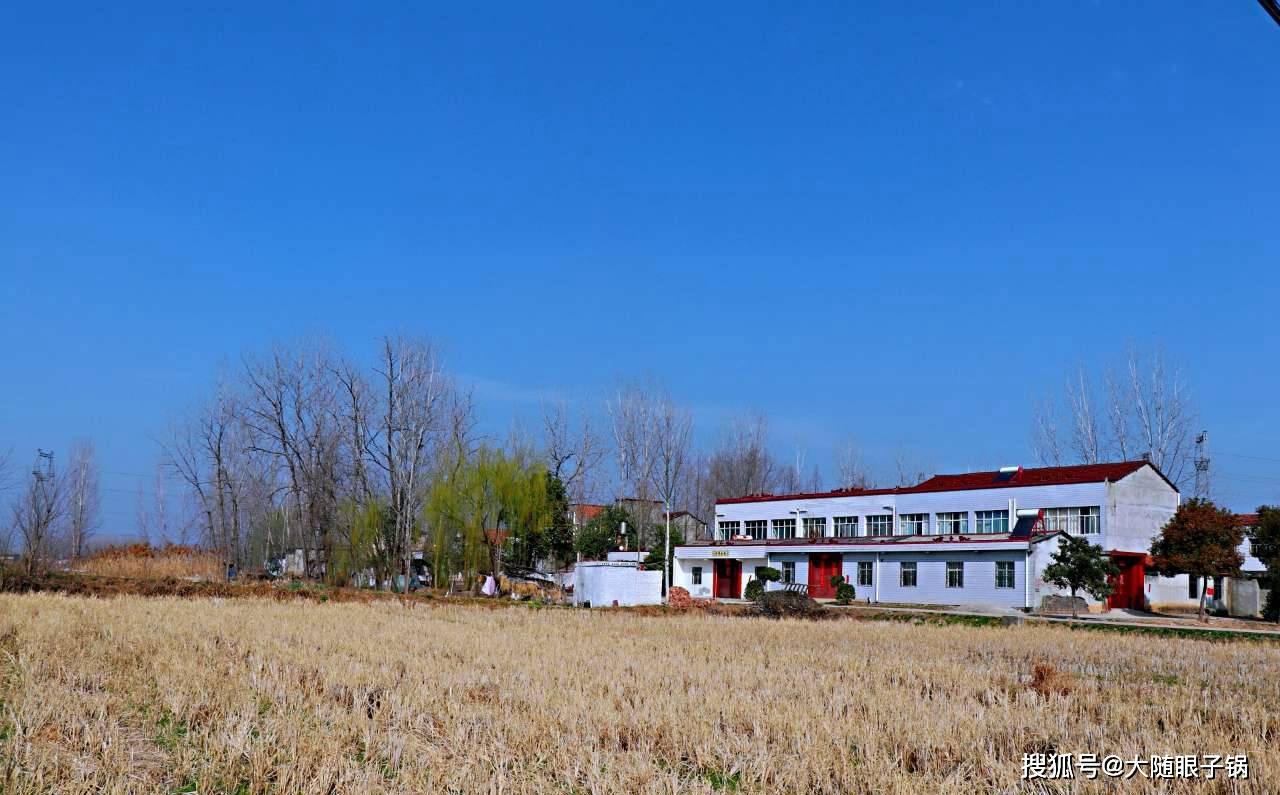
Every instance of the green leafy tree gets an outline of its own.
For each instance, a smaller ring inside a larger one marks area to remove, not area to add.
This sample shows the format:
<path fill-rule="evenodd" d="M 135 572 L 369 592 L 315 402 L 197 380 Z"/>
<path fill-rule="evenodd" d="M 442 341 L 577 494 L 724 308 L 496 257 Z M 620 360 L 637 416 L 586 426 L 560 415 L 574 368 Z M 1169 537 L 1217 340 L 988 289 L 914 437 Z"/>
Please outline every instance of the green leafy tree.
<path fill-rule="evenodd" d="M 1248 534 L 1251 542 L 1253 555 L 1267 567 L 1269 592 L 1264 612 L 1265 616 L 1280 623 L 1280 569 L 1280 507 L 1263 505 L 1257 509 L 1259 520 L 1258 524 L 1250 529 Z"/>
<path fill-rule="evenodd" d="M 1173 517 L 1153 541 L 1151 551 L 1155 567 L 1162 575 L 1169 576 L 1182 573 L 1199 578 L 1226 576 L 1238 574 L 1243 558 L 1238 549 L 1243 541 L 1244 533 L 1234 513 L 1219 507 L 1209 500 L 1191 499 L 1181 505 Z M 1201 621 L 1205 621 L 1205 590 L 1201 588 L 1198 615 Z"/>
<path fill-rule="evenodd" d="M 352 575 L 371 567 L 378 582 L 389 582 L 399 567 L 394 555 L 397 532 L 394 519 L 388 507 L 375 503 L 361 505 L 353 501 L 346 501 L 340 507 L 338 513 L 340 525 L 334 535 L 332 552 L 327 574 L 332 584 L 349 584 Z"/>
<path fill-rule="evenodd" d="M 544 535 L 551 518 L 544 467 L 525 452 L 506 453 L 502 450 L 483 446 L 472 453 L 458 455 L 432 489 L 426 504 L 427 522 L 433 529 L 433 565 L 436 582 L 444 582 L 453 571 L 461 571 L 469 581 L 483 571 L 498 575 L 502 570 L 503 552 L 514 565 L 529 566 L 545 551 Z"/>
<path fill-rule="evenodd" d="M 1093 544 L 1082 538 L 1064 535 L 1060 537 L 1058 549 L 1052 554 L 1052 562 L 1044 570 L 1044 580 L 1057 587 L 1068 589 L 1071 597 L 1073 618 L 1078 618 L 1077 594 L 1082 591 L 1100 600 L 1104 599 L 1114 591 L 1109 579 L 1118 573 L 1118 568 L 1110 559 L 1099 545 Z"/>
<path fill-rule="evenodd" d="M 563 568 L 573 560 L 575 548 L 573 526 L 569 516 L 569 503 L 565 486 L 559 477 L 547 471 L 545 478 L 549 522 L 546 530 L 545 545 L 546 553 L 558 568 Z"/>
<path fill-rule="evenodd" d="M 618 549 L 618 541 L 622 524 L 626 523 L 628 548 L 633 548 L 636 537 L 636 528 L 628 512 L 619 505 L 610 505 L 590 520 L 579 530 L 575 543 L 575 549 L 585 560 L 604 560 L 609 552 Z"/>
<path fill-rule="evenodd" d="M 649 570 L 661 570 L 663 566 L 664 551 L 662 547 L 655 546 L 647 555 L 644 561 L 644 569 Z M 671 547 L 675 547 L 686 543 L 683 534 L 677 527 L 673 526 L 671 530 Z M 667 582 L 673 581 L 672 561 L 667 561 Z"/>

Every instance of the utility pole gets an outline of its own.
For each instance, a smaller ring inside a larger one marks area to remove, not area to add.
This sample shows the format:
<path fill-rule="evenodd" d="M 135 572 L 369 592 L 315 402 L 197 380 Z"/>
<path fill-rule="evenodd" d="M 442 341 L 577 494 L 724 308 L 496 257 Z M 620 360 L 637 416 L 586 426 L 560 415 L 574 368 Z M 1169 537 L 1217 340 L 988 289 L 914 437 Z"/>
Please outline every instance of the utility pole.
<path fill-rule="evenodd" d="M 671 564 L 670 558 L 671 552 L 671 521 L 670 503 L 668 500 L 665 505 L 666 526 L 665 531 L 665 546 L 663 560 L 663 588 L 664 600 L 669 601 L 669 597 Z"/>
<path fill-rule="evenodd" d="M 1200 499 L 1208 499 L 1211 486 L 1210 479 L 1210 460 L 1208 452 L 1208 442 L 1209 436 L 1206 429 L 1199 434 L 1195 438 L 1196 452 L 1194 463 L 1195 476 L 1194 487 L 1194 495 Z"/>
<path fill-rule="evenodd" d="M 79 468 L 78 479 L 76 486 L 76 513 L 73 521 L 72 546 L 71 555 L 72 559 L 78 559 L 83 553 L 82 547 L 84 531 L 84 502 L 86 486 L 86 473 L 88 461 L 82 454 Z"/>

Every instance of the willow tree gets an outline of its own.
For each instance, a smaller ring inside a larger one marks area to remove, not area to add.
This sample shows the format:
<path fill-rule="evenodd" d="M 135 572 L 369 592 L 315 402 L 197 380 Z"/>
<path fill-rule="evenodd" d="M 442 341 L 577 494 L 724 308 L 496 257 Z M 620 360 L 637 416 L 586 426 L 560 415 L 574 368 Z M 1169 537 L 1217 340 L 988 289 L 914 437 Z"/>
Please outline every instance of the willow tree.
<path fill-rule="evenodd" d="M 454 572 L 456 562 L 468 583 L 483 569 L 496 576 L 502 572 L 502 548 L 510 541 L 514 565 L 531 566 L 543 552 L 545 531 L 550 522 L 550 501 L 547 494 L 545 466 L 524 450 L 511 453 L 482 445 L 478 450 L 462 458 L 435 482 L 427 501 L 425 519 L 433 532 L 434 570 L 438 583 Z"/>

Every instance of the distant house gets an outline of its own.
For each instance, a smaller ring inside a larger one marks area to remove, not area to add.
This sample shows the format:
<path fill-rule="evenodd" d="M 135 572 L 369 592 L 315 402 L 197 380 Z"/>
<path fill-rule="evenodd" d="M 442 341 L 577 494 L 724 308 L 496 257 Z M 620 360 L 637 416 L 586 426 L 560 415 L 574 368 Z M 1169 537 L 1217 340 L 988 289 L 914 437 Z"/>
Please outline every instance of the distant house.
<path fill-rule="evenodd" d="M 895 603 L 976 605 L 1033 608 L 1059 593 L 1042 576 L 1061 535 L 1081 536 L 1102 547 L 1119 569 L 1107 607 L 1122 608 L 1194 604 L 1194 585 L 1185 574 L 1166 578 L 1149 569 L 1150 542 L 1177 510 L 1181 498 L 1175 486 L 1149 461 L 1132 461 L 1090 465 L 1038 468 L 1006 467 L 1000 470 L 935 476 L 914 486 L 781 495 L 753 495 L 717 500 L 715 538 L 676 547 L 674 582 L 699 597 L 740 598 L 757 567 L 768 566 L 781 571 L 783 581 L 820 599 L 835 596 L 831 576 L 841 574 L 856 587 L 858 599 Z M 1105 606 L 1087 598 L 1096 610 Z"/>
<path fill-rule="evenodd" d="M 678 528 L 685 539 L 690 541 L 703 538 L 707 528 L 707 523 L 687 511 L 676 511 L 671 514 L 672 528 Z"/>
<path fill-rule="evenodd" d="M 580 527 L 585 525 L 598 515 L 604 511 L 607 506 L 602 504 L 580 503 L 574 503 L 569 506 L 569 516 L 571 524 L 575 527 Z"/>

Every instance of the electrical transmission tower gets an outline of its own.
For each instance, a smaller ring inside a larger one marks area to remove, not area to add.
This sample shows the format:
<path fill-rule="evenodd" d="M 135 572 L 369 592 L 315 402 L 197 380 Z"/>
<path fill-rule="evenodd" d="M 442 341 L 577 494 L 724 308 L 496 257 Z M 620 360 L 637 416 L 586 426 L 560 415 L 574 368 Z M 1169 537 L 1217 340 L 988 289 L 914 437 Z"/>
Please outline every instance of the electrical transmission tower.
<path fill-rule="evenodd" d="M 1194 462 L 1195 476 L 1194 489 L 1195 497 L 1208 500 L 1210 488 L 1210 459 L 1208 453 L 1208 431 L 1203 431 L 1195 438 L 1196 452 Z"/>
<path fill-rule="evenodd" d="M 54 455 L 53 451 L 46 451 L 42 449 L 37 449 L 37 457 L 32 469 L 32 474 L 36 481 L 40 483 L 52 482 L 54 475 Z"/>

